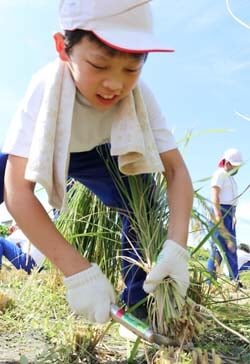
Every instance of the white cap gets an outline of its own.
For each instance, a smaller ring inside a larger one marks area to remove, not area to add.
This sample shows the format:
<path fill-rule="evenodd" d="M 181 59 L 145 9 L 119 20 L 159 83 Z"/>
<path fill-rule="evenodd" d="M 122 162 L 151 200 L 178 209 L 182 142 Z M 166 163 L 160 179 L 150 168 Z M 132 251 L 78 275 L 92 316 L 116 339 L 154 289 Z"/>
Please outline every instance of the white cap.
<path fill-rule="evenodd" d="M 156 38 L 153 32 L 153 26 L 150 0 L 60 0 L 59 11 L 61 26 L 63 30 L 72 30 L 79 29 L 91 31 L 105 44 L 113 48 L 121 51 L 134 53 L 153 52 L 174 52 Z"/>
<path fill-rule="evenodd" d="M 225 160 L 231 163 L 232 166 L 239 166 L 243 164 L 243 159 L 241 153 L 235 148 L 231 148 L 225 151 L 221 160 L 219 163 L 219 166 L 222 167 L 223 165 L 223 161 Z"/>

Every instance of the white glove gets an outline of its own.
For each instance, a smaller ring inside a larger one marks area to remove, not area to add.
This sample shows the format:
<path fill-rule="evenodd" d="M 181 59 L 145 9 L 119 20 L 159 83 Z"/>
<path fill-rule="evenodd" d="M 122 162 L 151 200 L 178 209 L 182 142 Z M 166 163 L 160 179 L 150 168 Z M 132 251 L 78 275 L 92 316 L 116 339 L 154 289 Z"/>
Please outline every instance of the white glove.
<path fill-rule="evenodd" d="M 97 264 L 91 264 L 91 267 L 64 279 L 65 286 L 67 287 L 67 300 L 71 308 L 75 313 L 80 314 L 86 319 L 92 322 L 104 323 L 109 320 L 111 303 L 115 303 L 115 294 L 112 286 Z"/>
<path fill-rule="evenodd" d="M 148 274 L 144 283 L 143 288 L 146 293 L 150 293 L 154 291 L 159 283 L 168 276 L 172 278 L 177 283 L 177 287 L 179 292 L 182 297 L 185 297 L 189 284 L 188 262 L 189 256 L 187 250 L 172 240 L 166 240 L 160 253 L 157 259 L 156 263 Z"/>

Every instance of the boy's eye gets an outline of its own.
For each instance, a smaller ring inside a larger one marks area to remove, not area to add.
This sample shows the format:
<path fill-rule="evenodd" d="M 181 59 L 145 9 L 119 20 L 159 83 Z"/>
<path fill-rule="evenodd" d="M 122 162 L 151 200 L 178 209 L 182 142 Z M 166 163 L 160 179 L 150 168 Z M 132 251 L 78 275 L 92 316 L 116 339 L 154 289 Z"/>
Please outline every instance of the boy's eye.
<path fill-rule="evenodd" d="M 103 70 L 107 68 L 104 66 L 100 66 L 96 64 L 89 62 L 88 62 L 93 68 L 101 70 Z"/>
<path fill-rule="evenodd" d="M 127 72 L 134 73 L 139 72 L 141 68 L 137 69 L 126 69 Z"/>

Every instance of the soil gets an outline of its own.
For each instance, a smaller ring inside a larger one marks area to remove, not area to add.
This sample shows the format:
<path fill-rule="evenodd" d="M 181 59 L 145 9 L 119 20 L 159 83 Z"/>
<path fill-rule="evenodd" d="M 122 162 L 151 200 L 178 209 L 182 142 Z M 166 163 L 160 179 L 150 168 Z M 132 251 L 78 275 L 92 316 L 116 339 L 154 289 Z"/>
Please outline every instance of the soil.
<path fill-rule="evenodd" d="M 28 363 L 32 363 L 38 353 L 45 349 L 46 345 L 43 339 L 39 335 L 38 333 L 27 334 L 23 336 L 19 334 L 11 334 L 13 333 L 7 334 L 6 333 L 0 336 L 0 364 L 16 364 L 16 363 L 20 364 L 20 358 L 23 356 L 28 359 Z"/>

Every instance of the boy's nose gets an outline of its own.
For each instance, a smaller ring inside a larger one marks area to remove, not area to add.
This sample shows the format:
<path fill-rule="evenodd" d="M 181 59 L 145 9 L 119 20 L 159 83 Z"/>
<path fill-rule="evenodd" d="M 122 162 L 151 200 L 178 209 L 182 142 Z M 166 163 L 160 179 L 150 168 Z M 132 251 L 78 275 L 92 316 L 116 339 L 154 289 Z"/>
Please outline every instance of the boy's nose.
<path fill-rule="evenodd" d="M 107 79 L 103 81 L 103 86 L 107 89 L 108 89 L 112 91 L 120 91 L 122 88 L 122 81 L 121 81 L 117 79 Z"/>

